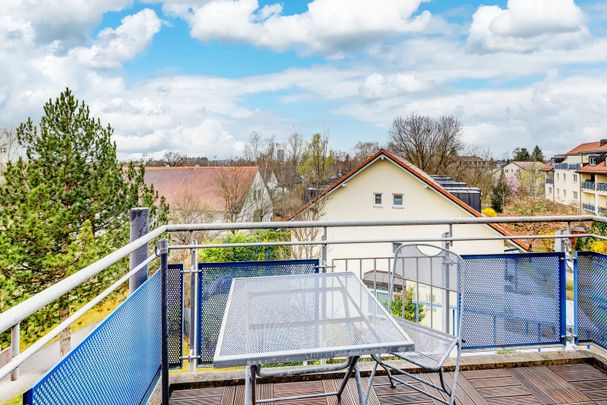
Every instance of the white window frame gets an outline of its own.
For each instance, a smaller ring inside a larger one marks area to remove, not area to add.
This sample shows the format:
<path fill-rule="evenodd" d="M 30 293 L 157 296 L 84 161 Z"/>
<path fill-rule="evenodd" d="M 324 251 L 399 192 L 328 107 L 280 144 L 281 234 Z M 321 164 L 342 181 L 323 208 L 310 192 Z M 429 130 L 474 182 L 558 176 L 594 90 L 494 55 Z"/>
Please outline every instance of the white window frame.
<path fill-rule="evenodd" d="M 392 206 L 393 208 L 402 209 L 404 206 L 404 197 L 403 193 L 393 193 L 393 199 Z M 400 196 L 401 203 L 397 205 L 395 199 L 396 201 L 397 196 Z"/>
<path fill-rule="evenodd" d="M 375 192 L 377 193 L 373 193 L 373 206 L 378 208 L 382 208 L 383 206 L 383 193 Z M 378 205 L 377 201 L 377 196 L 379 196 L 380 202 Z"/>

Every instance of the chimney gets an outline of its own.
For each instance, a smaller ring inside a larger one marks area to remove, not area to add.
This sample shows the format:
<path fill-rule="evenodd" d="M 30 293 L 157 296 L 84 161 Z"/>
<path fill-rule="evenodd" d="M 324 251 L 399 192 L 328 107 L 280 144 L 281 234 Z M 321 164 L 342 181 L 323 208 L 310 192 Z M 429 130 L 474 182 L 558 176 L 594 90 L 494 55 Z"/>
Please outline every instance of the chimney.
<path fill-rule="evenodd" d="M 607 139 L 600 139 L 599 143 L 601 147 L 602 146 L 603 146 L 607 144 Z"/>

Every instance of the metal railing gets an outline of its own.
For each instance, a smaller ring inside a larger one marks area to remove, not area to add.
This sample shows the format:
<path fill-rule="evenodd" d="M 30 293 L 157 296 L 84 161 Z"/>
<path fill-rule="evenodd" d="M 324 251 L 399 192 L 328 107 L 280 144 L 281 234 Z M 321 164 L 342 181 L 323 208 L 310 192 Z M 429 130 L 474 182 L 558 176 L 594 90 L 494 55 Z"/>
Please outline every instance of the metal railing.
<path fill-rule="evenodd" d="M 588 203 L 583 203 L 582 205 L 582 209 L 589 212 L 596 212 L 596 208 L 594 204 Z"/>
<path fill-rule="evenodd" d="M 603 183 L 599 182 L 600 183 L 596 183 L 596 191 L 605 192 L 607 192 L 607 183 Z"/>
<path fill-rule="evenodd" d="M 398 227 L 444 225 L 457 225 L 559 222 L 566 224 L 569 230 L 572 223 L 585 222 L 598 222 L 607 223 L 607 218 L 593 215 L 579 215 L 574 216 L 502 217 L 475 217 L 409 220 L 365 221 L 302 221 L 251 223 L 175 224 L 161 226 L 43 291 L 0 314 L 0 333 L 12 328 L 13 333 L 18 332 L 21 321 L 80 285 L 138 249 L 166 233 L 181 232 L 232 230 L 316 228 L 323 230 L 321 240 L 247 243 L 199 244 L 193 242 L 187 245 L 169 247 L 173 249 L 189 249 L 194 253 L 199 249 L 225 247 L 254 246 L 318 246 L 320 250 L 320 267 L 324 272 L 329 267 L 327 261 L 327 246 L 332 245 L 365 243 L 363 244 L 382 243 L 430 242 L 450 243 L 458 241 L 559 239 L 565 240 L 587 236 L 607 239 L 607 237 L 589 234 L 575 235 L 570 233 L 559 235 L 520 235 L 485 237 L 456 237 L 452 233 L 439 237 L 425 237 L 372 239 L 326 240 L 327 229 L 334 228 L 363 227 Z M 77 311 L 22 353 L 15 352 L 13 359 L 0 370 L 0 379 L 14 371 L 33 354 L 81 316 L 114 291 L 136 273 L 156 259 L 152 254 L 142 263 L 130 271 L 106 290 Z"/>
<path fill-rule="evenodd" d="M 588 181 L 584 181 L 581 186 L 581 187 L 583 190 L 594 191 L 595 189 L 595 182 Z"/>
<path fill-rule="evenodd" d="M 545 182 L 547 184 L 554 184 L 554 178 L 546 177 Z"/>
<path fill-rule="evenodd" d="M 554 163 L 554 168 L 560 170 L 576 170 L 581 168 L 581 164 L 574 164 L 560 163 L 556 163 L 555 165 Z"/>

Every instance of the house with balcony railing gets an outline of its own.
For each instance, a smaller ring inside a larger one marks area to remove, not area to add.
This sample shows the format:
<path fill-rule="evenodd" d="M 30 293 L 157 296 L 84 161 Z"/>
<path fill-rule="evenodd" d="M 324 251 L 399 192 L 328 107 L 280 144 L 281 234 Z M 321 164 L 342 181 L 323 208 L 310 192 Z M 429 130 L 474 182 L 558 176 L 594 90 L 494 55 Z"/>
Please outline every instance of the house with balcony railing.
<path fill-rule="evenodd" d="M 581 211 L 587 211 L 591 205 L 596 207 L 607 205 L 607 169 L 604 164 L 607 156 L 607 139 L 602 139 L 598 141 L 580 144 L 566 153 L 554 156 L 549 164 L 545 165 L 543 169 L 546 179 L 545 197 L 553 201 L 578 207 Z M 594 213 L 600 213 L 595 208 Z"/>
<path fill-rule="evenodd" d="M 267 294 L 279 295 L 288 277 L 326 273 L 354 274 L 381 303 L 387 302 L 391 282 L 388 276 L 396 267 L 394 255 L 326 258 L 331 246 L 374 244 L 388 246 L 425 243 L 449 249 L 452 243 L 512 239 L 512 235 L 418 235 L 382 238 L 375 235 L 333 238 L 332 229 L 369 229 L 376 227 L 403 229 L 408 227 L 436 229 L 483 224 L 560 223 L 566 230 L 577 224 L 607 223 L 603 216 L 586 215 L 557 217 L 465 217 L 397 220 L 301 221 L 254 223 L 170 224 L 153 230 L 53 286 L 0 314 L 0 332 L 12 330 L 12 359 L 0 369 L 0 385 L 12 374 L 15 381 L 25 380 L 24 404 L 139 403 L 221 403 L 234 404 L 289 400 L 295 395 L 313 398 L 334 393 L 347 370 L 340 371 L 341 357 L 314 364 L 272 364 L 264 367 L 258 391 L 251 396 L 251 381 L 242 368 L 207 373 L 219 355 L 226 357 L 218 348 L 225 329 L 239 330 L 231 322 L 241 322 L 242 316 L 227 317 L 235 282 L 250 277 L 282 280 L 267 291 L 250 297 L 249 311 L 263 315 L 264 322 L 279 327 L 273 307 L 263 307 Z M 451 382 L 453 365 L 459 364 L 460 376 L 455 395 L 457 403 L 603 403 L 607 390 L 607 324 L 607 287 L 607 256 L 592 252 L 572 252 L 575 238 L 588 237 L 607 240 L 606 236 L 565 232 L 557 234 L 516 235 L 517 240 L 552 239 L 565 251 L 461 254 L 465 267 L 465 298 L 429 291 L 427 281 L 395 290 L 395 295 L 410 291 L 409 299 L 417 306 L 423 306 L 425 327 L 455 333 L 460 326 L 465 357 L 446 359 L 447 380 Z M 133 261 L 120 280 L 20 353 L 20 323 L 112 265 L 143 248 L 149 257 Z M 134 276 L 142 284 L 66 356 L 33 382 L 18 376 L 18 370 L 59 333 Z M 381 404 L 418 403 L 437 393 L 422 385 L 404 389 L 400 384 L 392 388 L 384 370 L 374 368 L 372 358 L 362 358 L 342 392 L 341 403 L 377 403 Z M 168 242 L 173 232 L 220 231 L 255 229 L 312 229 L 331 237 L 310 240 L 294 239 L 278 242 L 216 244 Z M 199 251 L 210 248 L 236 249 L 259 249 L 281 244 L 289 253 L 278 261 L 199 263 Z M 320 300 L 319 290 L 312 288 L 296 304 L 307 314 L 324 313 L 339 303 Z M 384 361 L 409 371 L 422 380 L 440 384 L 438 373 L 426 373 L 417 365 L 386 357 Z M 258 342 L 282 344 L 287 352 L 296 341 L 286 330 L 274 329 L 272 335 L 260 335 Z M 292 255 L 300 246 L 317 246 L 306 259 Z M 317 330 L 335 337 L 351 329 L 336 326 Z M 354 382 L 355 377 L 373 381 L 365 393 Z M 357 292 L 352 298 L 353 309 L 363 304 Z M 297 315 L 293 313 L 292 327 L 301 328 Z M 332 371 L 317 374 L 325 362 Z M 315 329 L 301 329 L 309 339 Z M 319 318 L 317 325 L 326 325 L 329 319 Z M 568 279 L 573 283 L 573 291 L 567 291 Z"/>

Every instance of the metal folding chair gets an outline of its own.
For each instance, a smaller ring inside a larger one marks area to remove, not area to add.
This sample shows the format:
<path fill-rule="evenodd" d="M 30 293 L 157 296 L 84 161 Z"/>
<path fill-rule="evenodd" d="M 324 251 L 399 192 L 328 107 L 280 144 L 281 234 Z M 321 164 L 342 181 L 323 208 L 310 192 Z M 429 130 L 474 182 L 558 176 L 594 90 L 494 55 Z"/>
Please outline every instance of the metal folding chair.
<path fill-rule="evenodd" d="M 415 343 L 415 351 L 404 353 L 390 353 L 390 356 L 405 360 L 430 372 L 438 373 L 439 381 L 438 385 L 399 368 L 378 356 L 372 356 L 376 362 L 374 370 L 379 366 L 386 370 L 392 388 L 398 383 L 403 384 L 426 395 L 439 402 L 450 405 L 454 404 L 462 350 L 461 324 L 464 290 L 465 262 L 460 256 L 444 248 L 426 244 L 401 245 L 396 251 L 393 265 L 389 274 L 388 305 L 399 324 Z M 444 363 L 456 349 L 456 360 L 452 381 L 447 383 L 444 373 Z M 439 397 L 425 390 L 418 383 L 431 387 L 439 392 Z M 401 374 L 413 380 L 402 380 Z"/>

